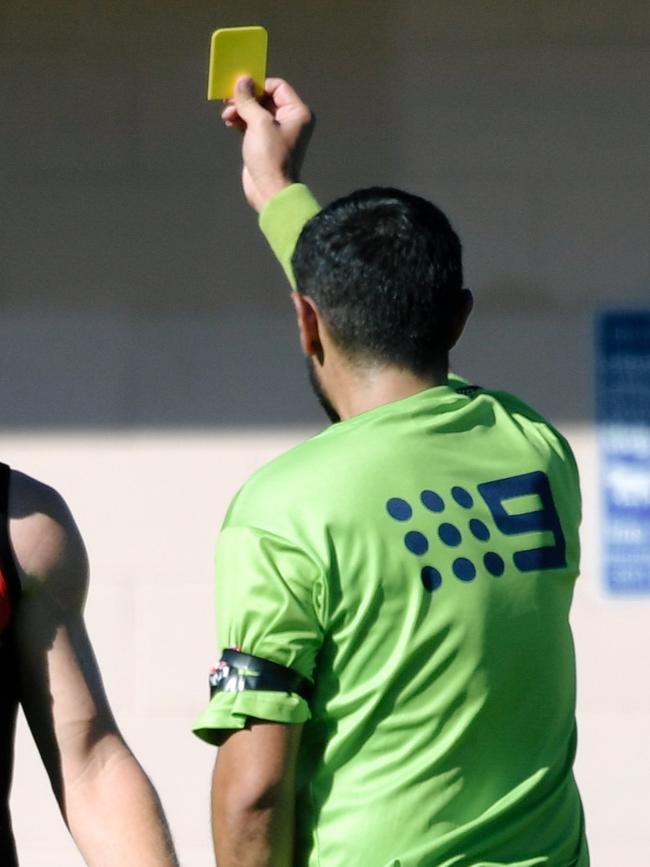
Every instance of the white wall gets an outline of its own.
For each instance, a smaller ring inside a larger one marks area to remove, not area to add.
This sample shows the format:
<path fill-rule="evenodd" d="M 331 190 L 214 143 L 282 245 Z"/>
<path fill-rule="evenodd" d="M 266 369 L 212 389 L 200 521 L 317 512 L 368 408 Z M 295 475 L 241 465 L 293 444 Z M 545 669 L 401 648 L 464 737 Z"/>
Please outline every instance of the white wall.
<path fill-rule="evenodd" d="M 92 581 L 87 610 L 89 629 L 103 674 L 108 694 L 126 739 L 156 784 L 168 814 L 185 867 L 210 864 L 208 790 L 215 750 L 198 741 L 190 732 L 192 721 L 208 700 L 208 671 L 218 655 L 214 637 L 212 566 L 215 538 L 229 498 L 254 468 L 301 437 L 299 432 L 252 434 L 245 431 L 205 434 L 143 432 L 135 434 L 0 437 L 3 458 L 39 477 L 47 478 L 63 492 L 76 516 L 91 555 Z M 60 867 L 82 863 L 64 831 L 30 737 L 23 724 L 19 733 L 13 803 L 19 852 L 26 867 Z"/>
<path fill-rule="evenodd" d="M 185 867 L 210 865 L 208 790 L 213 750 L 190 736 L 191 721 L 205 701 L 207 672 L 216 654 L 212 597 L 212 555 L 216 533 L 231 495 L 256 467 L 306 436 L 306 430 L 189 433 L 121 432 L 116 434 L 0 437 L 3 458 L 59 485 L 77 516 L 91 553 L 92 583 L 88 605 L 88 622 L 112 704 L 129 743 L 154 779 L 166 807 Z M 589 429 L 575 427 L 567 430 L 579 459 L 585 497 L 583 574 L 577 586 L 573 615 L 579 674 L 577 775 L 584 800 L 594 867 L 644 867 L 650 847 L 650 829 L 645 818 L 650 767 L 647 734 L 650 729 L 650 695 L 645 687 L 650 636 L 650 600 L 607 598 L 599 577 L 595 442 Z M 81 864 L 63 830 L 28 733 L 20 728 L 13 803 L 19 848 L 28 867 L 57 867 Z"/>

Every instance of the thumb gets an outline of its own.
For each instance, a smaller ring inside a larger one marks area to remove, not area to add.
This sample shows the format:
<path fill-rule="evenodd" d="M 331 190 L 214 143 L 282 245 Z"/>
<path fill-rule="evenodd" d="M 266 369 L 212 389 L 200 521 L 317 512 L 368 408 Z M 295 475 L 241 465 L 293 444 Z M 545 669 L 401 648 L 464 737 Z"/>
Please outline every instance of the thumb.
<path fill-rule="evenodd" d="M 234 99 L 234 103 L 238 114 L 241 119 L 248 124 L 263 117 L 268 114 L 257 101 L 255 94 L 255 85 L 252 78 L 245 76 L 238 79 L 235 86 Z"/>

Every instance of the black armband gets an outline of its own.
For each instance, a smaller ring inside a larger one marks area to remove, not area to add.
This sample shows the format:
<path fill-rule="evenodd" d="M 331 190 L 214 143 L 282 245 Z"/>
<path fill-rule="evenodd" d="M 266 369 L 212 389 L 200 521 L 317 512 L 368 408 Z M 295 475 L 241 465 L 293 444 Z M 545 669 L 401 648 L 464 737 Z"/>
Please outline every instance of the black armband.
<path fill-rule="evenodd" d="M 210 698 L 217 692 L 238 692 L 249 690 L 295 693 L 308 701 L 311 695 L 312 685 L 310 681 L 291 668 L 282 666 L 269 660 L 264 659 L 232 649 L 225 649 L 216 667 L 210 672 Z"/>

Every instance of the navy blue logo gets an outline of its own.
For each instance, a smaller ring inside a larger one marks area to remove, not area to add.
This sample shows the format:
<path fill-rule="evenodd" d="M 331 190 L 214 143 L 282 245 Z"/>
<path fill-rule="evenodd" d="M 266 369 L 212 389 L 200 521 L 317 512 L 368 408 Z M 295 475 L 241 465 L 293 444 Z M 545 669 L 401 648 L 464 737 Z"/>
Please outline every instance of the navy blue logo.
<path fill-rule="evenodd" d="M 472 582 L 481 571 L 497 578 L 503 575 L 507 567 L 504 553 L 497 550 L 504 537 L 535 533 L 544 535 L 545 544 L 534 547 L 523 547 L 511 554 L 512 566 L 522 573 L 566 567 L 566 544 L 548 478 L 542 471 L 528 473 L 478 484 L 475 495 L 461 486 L 454 486 L 443 494 L 426 488 L 419 493 L 419 504 L 414 504 L 400 497 L 392 497 L 386 503 L 386 510 L 392 519 L 405 525 L 413 521 L 416 510 L 423 519 L 428 512 L 427 535 L 420 529 L 407 529 L 403 537 L 404 546 L 414 556 L 433 560 L 432 549 L 441 543 L 452 554 L 451 573 L 461 582 Z M 420 578 L 425 589 L 431 592 L 442 586 L 443 574 L 435 565 L 427 563 L 421 567 Z M 486 505 L 491 517 L 490 527 L 483 519 Z M 462 554 L 470 542 L 473 560 Z"/>

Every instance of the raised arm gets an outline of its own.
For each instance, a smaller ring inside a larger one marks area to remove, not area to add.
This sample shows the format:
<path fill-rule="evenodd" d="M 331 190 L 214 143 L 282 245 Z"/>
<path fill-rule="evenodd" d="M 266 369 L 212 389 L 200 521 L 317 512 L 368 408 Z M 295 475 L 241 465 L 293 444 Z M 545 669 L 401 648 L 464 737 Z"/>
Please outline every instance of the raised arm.
<path fill-rule="evenodd" d="M 313 115 L 308 107 L 286 81 L 276 78 L 268 78 L 265 83 L 265 92 L 260 102 L 256 99 L 254 84 L 250 78 L 240 78 L 234 98 L 221 113 L 226 126 L 237 128 L 243 133 L 242 152 L 243 163 L 242 176 L 243 189 L 249 204 L 260 213 L 272 197 L 287 186 L 298 181 L 302 163 L 314 123 Z"/>
<path fill-rule="evenodd" d="M 287 82 L 276 78 L 267 79 L 265 94 L 260 103 L 255 98 L 252 82 L 245 78 L 239 80 L 235 98 L 223 111 L 222 116 L 226 125 L 242 131 L 242 184 L 247 201 L 260 215 L 260 227 L 276 257 L 282 266 L 292 288 L 296 287 L 291 265 L 291 258 L 297 241 L 304 224 L 319 211 L 320 207 L 307 188 L 298 182 L 301 165 L 314 123 L 311 111 Z"/>
<path fill-rule="evenodd" d="M 10 536 L 23 588 L 15 624 L 21 703 L 64 818 L 87 864 L 99 867 L 176 867 L 177 863 L 167 825 L 155 791 L 118 730 L 102 686 L 101 677 L 84 624 L 83 613 L 88 577 L 87 559 L 82 539 L 66 504 L 53 489 L 13 471 L 10 486 Z"/>

